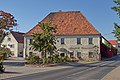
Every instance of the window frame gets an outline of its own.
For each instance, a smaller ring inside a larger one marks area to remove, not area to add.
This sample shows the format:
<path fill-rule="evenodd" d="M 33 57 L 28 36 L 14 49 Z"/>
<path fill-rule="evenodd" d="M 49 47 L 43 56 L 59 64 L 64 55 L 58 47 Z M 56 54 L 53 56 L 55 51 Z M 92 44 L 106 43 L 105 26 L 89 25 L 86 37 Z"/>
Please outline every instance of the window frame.
<path fill-rule="evenodd" d="M 61 39 L 61 44 L 65 44 L 64 40 L 66 39 L 62 38 Z"/>
<path fill-rule="evenodd" d="M 94 52 L 89 52 L 89 58 L 94 58 Z"/>
<path fill-rule="evenodd" d="M 31 44 L 33 40 L 34 39 L 29 39 L 29 44 Z"/>
<path fill-rule="evenodd" d="M 89 44 L 93 44 L 93 38 L 92 37 L 88 39 Z"/>
<path fill-rule="evenodd" d="M 81 52 L 77 52 L 77 58 L 81 58 Z M 80 56 L 78 56 L 79 53 Z"/>
<path fill-rule="evenodd" d="M 11 38 L 7 37 L 9 38 L 6 40 L 11 41 Z"/>
<path fill-rule="evenodd" d="M 77 44 L 81 44 L 81 38 L 79 36 L 77 39 Z"/>

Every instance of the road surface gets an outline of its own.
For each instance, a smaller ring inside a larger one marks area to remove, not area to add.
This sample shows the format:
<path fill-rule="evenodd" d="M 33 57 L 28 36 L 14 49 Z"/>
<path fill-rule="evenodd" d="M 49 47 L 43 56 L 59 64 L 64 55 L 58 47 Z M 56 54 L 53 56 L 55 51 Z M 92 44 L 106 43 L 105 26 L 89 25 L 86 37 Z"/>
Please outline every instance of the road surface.
<path fill-rule="evenodd" d="M 120 56 L 116 56 L 118 57 L 115 57 L 111 59 L 108 60 L 95 63 L 88 64 L 74 63 L 69 63 L 63 66 L 72 66 L 71 68 L 67 68 L 63 69 L 55 70 L 44 72 L 37 73 L 28 75 L 21 76 L 7 79 L 4 80 L 100 80 L 108 73 L 112 70 L 119 66 L 120 66 Z"/>

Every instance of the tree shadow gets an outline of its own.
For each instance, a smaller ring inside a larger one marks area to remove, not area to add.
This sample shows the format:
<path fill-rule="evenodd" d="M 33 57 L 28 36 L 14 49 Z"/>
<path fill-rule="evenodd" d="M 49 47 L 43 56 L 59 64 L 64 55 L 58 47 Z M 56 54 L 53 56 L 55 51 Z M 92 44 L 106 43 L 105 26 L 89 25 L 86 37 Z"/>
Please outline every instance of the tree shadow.
<path fill-rule="evenodd" d="M 16 72 L 7 71 L 3 72 L 0 72 L 0 74 L 22 74 L 20 72 Z"/>
<path fill-rule="evenodd" d="M 101 61 L 92 63 L 86 63 L 72 62 L 65 62 L 54 66 L 65 66 L 78 67 L 118 67 L 120 64 L 120 55 L 118 55 L 116 56 L 111 58 L 105 59 Z M 113 65 L 116 61 L 117 63 L 114 65 Z"/>

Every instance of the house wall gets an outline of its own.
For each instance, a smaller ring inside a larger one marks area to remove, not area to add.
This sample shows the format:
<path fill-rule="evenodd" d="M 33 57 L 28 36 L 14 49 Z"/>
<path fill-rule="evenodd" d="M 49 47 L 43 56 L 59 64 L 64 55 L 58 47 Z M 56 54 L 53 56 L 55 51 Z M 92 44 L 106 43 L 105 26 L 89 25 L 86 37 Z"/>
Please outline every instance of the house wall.
<path fill-rule="evenodd" d="M 57 39 L 56 44 L 57 49 L 60 50 L 62 48 L 63 48 L 67 51 L 63 53 L 66 53 L 69 57 L 71 54 L 72 52 L 73 54 L 74 55 L 72 56 L 77 57 L 77 53 L 80 52 L 80 55 L 83 60 L 99 60 L 101 59 L 100 50 L 100 35 L 79 35 L 81 36 L 77 35 L 79 36 L 75 35 L 77 36 L 56 36 Z M 24 58 L 26 54 L 28 57 L 30 52 L 36 53 L 38 52 L 34 52 L 31 48 L 30 50 L 30 44 L 29 46 L 30 42 L 30 39 L 32 39 L 32 37 L 25 37 L 24 40 Z M 81 44 L 77 44 L 77 38 L 81 38 Z M 89 38 L 93 38 L 93 44 L 89 44 Z M 61 38 L 64 38 L 64 43 L 66 44 L 61 44 Z M 92 58 L 90 57 L 88 56 L 90 56 L 89 52 L 93 52 Z"/>
<path fill-rule="evenodd" d="M 16 57 L 17 57 L 18 53 L 18 43 L 11 33 L 10 33 L 6 36 L 5 37 L 2 42 L 1 45 L 2 46 L 4 46 L 10 49 L 13 55 L 11 56 Z M 11 46 L 12 45 L 14 46 Z"/>
<path fill-rule="evenodd" d="M 101 45 L 100 50 L 101 56 L 104 60 L 104 58 L 109 58 L 114 56 L 117 55 L 117 48 L 116 48 L 108 41 L 103 37 L 101 37 Z"/>
<path fill-rule="evenodd" d="M 98 35 L 88 35 L 90 36 L 85 35 L 83 36 L 56 36 L 57 40 L 57 42 L 56 46 L 59 50 L 61 48 L 65 48 L 65 49 L 69 51 L 67 52 L 73 52 L 75 57 L 77 58 L 77 52 L 80 52 L 81 54 L 81 58 L 84 60 L 97 60 L 95 59 L 99 60 L 100 58 L 100 36 Z M 89 58 L 89 52 L 93 52 L 93 56 L 95 56 L 93 58 Z M 77 38 L 81 38 L 81 44 L 77 44 Z M 93 38 L 93 44 L 89 44 L 89 38 Z M 61 46 L 61 38 L 64 38 L 65 44 L 62 44 Z M 95 46 L 99 47 L 97 49 L 97 54 L 95 51 L 94 45 Z"/>
<path fill-rule="evenodd" d="M 117 46 L 116 44 L 117 52 L 119 55 L 120 53 L 120 41 L 117 41 Z"/>

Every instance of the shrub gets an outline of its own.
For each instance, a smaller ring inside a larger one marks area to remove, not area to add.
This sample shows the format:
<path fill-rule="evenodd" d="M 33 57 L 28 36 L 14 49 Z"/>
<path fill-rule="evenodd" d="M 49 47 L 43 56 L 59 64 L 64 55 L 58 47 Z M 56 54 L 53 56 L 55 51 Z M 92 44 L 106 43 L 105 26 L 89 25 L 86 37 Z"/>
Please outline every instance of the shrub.
<path fill-rule="evenodd" d="M 30 54 L 27 60 L 27 63 L 30 64 L 40 64 L 41 62 L 41 60 L 38 55 L 37 57 L 35 53 L 31 53 L 33 54 Z"/>
<path fill-rule="evenodd" d="M 0 47 L 0 55 L 2 55 L 4 60 L 5 58 L 6 60 L 7 56 L 8 58 L 11 53 L 10 49 L 2 47 Z"/>

